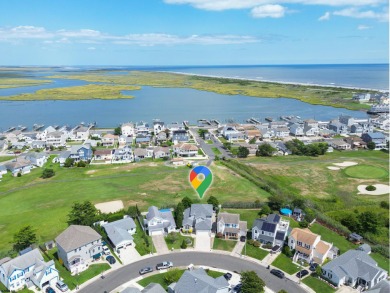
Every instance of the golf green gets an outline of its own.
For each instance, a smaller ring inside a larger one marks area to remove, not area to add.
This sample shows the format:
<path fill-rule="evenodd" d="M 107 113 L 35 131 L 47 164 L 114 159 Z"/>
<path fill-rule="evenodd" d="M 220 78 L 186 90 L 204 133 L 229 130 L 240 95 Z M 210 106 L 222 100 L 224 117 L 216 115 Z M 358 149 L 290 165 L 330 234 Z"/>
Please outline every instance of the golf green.
<path fill-rule="evenodd" d="M 378 167 L 367 165 L 355 165 L 357 166 L 352 166 L 345 169 L 344 170 L 345 174 L 350 177 L 362 179 L 370 179 L 383 178 L 388 176 L 388 172 L 385 169 Z"/>

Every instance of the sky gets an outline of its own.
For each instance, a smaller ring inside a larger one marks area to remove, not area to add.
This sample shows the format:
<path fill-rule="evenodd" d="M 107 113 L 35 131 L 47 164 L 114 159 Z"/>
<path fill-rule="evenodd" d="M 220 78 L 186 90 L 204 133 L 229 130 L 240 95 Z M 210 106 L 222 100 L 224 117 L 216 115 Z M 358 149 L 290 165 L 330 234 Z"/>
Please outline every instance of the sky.
<path fill-rule="evenodd" d="M 388 0 L 116 0 L 41 0 L 37 1 L 21 0 L 1 0 L 0 5 L 0 65 L 146 65 L 250 65 L 273 64 L 339 64 L 362 63 L 389 63 L 389 13 Z"/>

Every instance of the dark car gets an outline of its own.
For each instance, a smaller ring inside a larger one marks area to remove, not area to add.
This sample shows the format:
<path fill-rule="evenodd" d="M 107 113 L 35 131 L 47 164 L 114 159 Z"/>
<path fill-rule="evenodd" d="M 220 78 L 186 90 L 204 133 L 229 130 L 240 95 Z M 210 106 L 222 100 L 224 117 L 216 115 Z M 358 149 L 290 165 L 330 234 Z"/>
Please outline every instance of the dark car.
<path fill-rule="evenodd" d="M 146 268 L 142 268 L 139 272 L 140 275 L 142 275 L 153 271 L 153 268 L 151 267 L 144 267 Z"/>
<path fill-rule="evenodd" d="M 303 270 L 299 272 L 295 275 L 299 278 L 302 278 L 309 274 L 310 273 L 306 270 Z"/>
<path fill-rule="evenodd" d="M 226 273 L 223 275 L 225 279 L 229 281 L 232 277 L 232 274 L 230 273 Z"/>
<path fill-rule="evenodd" d="M 47 287 L 45 291 L 47 293 L 55 293 L 55 290 L 53 288 L 49 287 Z"/>
<path fill-rule="evenodd" d="M 242 284 L 240 283 L 238 284 L 233 288 L 233 292 L 236 293 L 240 293 L 242 289 Z"/>
<path fill-rule="evenodd" d="M 313 262 L 310 266 L 309 270 L 314 272 L 318 266 L 320 264 L 314 263 Z"/>
<path fill-rule="evenodd" d="M 282 279 L 284 278 L 284 273 L 282 271 L 275 269 L 273 269 L 269 272 L 272 274 Z"/>
<path fill-rule="evenodd" d="M 245 242 L 246 240 L 246 236 L 241 236 L 240 239 L 241 242 Z"/>
<path fill-rule="evenodd" d="M 116 262 L 115 258 L 111 255 L 110 255 L 106 257 L 106 261 L 107 260 L 109 264 L 115 264 Z"/>

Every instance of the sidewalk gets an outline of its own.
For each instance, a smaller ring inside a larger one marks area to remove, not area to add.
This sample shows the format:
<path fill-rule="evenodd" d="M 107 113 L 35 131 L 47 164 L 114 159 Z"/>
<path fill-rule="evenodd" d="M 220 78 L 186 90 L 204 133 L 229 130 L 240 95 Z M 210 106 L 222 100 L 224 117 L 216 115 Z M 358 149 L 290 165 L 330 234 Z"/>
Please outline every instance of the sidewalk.
<path fill-rule="evenodd" d="M 241 257 L 242 251 L 244 247 L 245 243 L 245 242 L 238 241 L 234 248 L 230 254 L 232 256 L 234 256 Z"/>

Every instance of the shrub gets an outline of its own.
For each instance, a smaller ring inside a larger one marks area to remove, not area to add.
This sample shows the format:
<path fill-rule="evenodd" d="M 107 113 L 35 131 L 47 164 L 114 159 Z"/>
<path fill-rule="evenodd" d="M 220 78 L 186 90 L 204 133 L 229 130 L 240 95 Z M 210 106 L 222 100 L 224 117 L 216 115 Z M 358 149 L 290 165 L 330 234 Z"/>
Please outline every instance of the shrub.
<path fill-rule="evenodd" d="M 77 164 L 77 167 L 86 167 L 87 163 L 86 165 L 86 162 L 82 161 L 79 161 Z"/>
<path fill-rule="evenodd" d="M 180 278 L 182 274 L 182 271 L 178 270 L 180 269 L 174 268 L 176 269 L 171 269 L 165 274 L 164 279 L 164 280 L 166 284 L 170 284 L 178 281 Z"/>
<path fill-rule="evenodd" d="M 271 249 L 272 248 L 272 244 L 268 243 L 266 244 L 265 245 L 264 243 L 263 248 L 267 249 Z"/>
<path fill-rule="evenodd" d="M 218 232 L 216 236 L 218 238 L 223 238 L 223 234 L 220 232 Z"/>
<path fill-rule="evenodd" d="M 288 257 L 292 257 L 293 255 L 293 254 L 289 246 L 287 245 L 283 247 L 282 252 L 282 253 Z"/>
<path fill-rule="evenodd" d="M 41 178 L 43 178 L 44 179 L 53 177 L 55 174 L 54 170 L 52 169 L 44 169 L 42 173 Z"/>
<path fill-rule="evenodd" d="M 376 187 L 372 185 L 368 185 L 365 189 L 368 191 L 375 191 L 376 189 Z"/>
<path fill-rule="evenodd" d="M 185 240 L 183 240 L 181 246 L 182 249 L 186 249 L 187 248 L 187 244 Z"/>
<path fill-rule="evenodd" d="M 17 177 L 21 177 L 22 175 L 19 171 L 17 174 Z"/>
<path fill-rule="evenodd" d="M 192 240 L 189 238 L 185 238 L 185 241 L 187 245 L 192 245 Z"/>
<path fill-rule="evenodd" d="M 260 247 L 261 245 L 262 244 L 258 241 L 254 241 L 253 246 L 256 247 Z"/>
<path fill-rule="evenodd" d="M 310 225 L 309 224 L 307 221 L 303 220 L 304 221 L 299 222 L 299 226 L 302 228 L 306 228 Z"/>
<path fill-rule="evenodd" d="M 253 245 L 255 241 L 256 240 L 251 239 L 246 242 L 250 245 Z"/>

